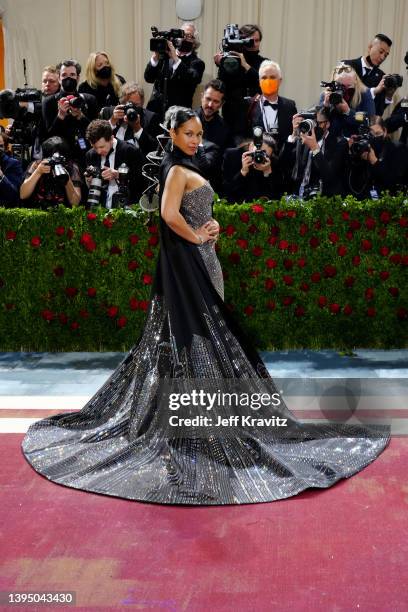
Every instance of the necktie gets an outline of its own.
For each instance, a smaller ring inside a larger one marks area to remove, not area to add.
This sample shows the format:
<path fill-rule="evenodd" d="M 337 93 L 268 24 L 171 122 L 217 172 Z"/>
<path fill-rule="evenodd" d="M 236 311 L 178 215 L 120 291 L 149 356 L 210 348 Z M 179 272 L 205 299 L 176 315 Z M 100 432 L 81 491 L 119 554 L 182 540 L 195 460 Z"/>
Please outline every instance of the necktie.
<path fill-rule="evenodd" d="M 371 74 L 372 70 L 371 68 L 365 68 L 365 75 L 363 76 L 369 76 Z"/>
<path fill-rule="evenodd" d="M 273 108 L 271 109 L 277 110 L 278 108 L 278 104 L 276 103 L 270 103 L 269 101 L 265 100 L 264 102 L 264 106 L 269 106 Z"/>

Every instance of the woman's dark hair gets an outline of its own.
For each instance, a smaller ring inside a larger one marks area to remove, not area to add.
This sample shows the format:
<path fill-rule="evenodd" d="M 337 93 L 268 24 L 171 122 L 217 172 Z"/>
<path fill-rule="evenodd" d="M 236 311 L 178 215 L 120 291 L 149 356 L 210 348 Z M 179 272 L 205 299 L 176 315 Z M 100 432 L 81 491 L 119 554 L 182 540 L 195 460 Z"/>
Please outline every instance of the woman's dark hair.
<path fill-rule="evenodd" d="M 278 150 L 277 143 L 275 139 L 270 133 L 264 132 L 263 136 L 262 137 L 263 143 L 270 147 L 272 150 L 272 156 L 276 156 Z"/>
<path fill-rule="evenodd" d="M 240 31 L 241 36 L 246 38 L 251 36 L 258 32 L 260 37 L 260 40 L 262 40 L 262 32 L 261 27 L 255 24 L 245 24 L 239 28 L 239 33 Z"/>
<path fill-rule="evenodd" d="M 43 158 L 47 158 L 51 157 L 55 153 L 59 153 L 63 156 L 68 160 L 71 159 L 71 152 L 69 146 L 65 140 L 58 136 L 54 136 L 49 138 L 42 143 L 42 152 Z"/>
<path fill-rule="evenodd" d="M 177 106 L 171 106 L 166 112 L 164 122 L 167 130 L 174 129 L 178 129 L 182 125 L 188 121 L 193 118 L 198 118 L 196 113 L 191 109 L 185 107 Z"/>

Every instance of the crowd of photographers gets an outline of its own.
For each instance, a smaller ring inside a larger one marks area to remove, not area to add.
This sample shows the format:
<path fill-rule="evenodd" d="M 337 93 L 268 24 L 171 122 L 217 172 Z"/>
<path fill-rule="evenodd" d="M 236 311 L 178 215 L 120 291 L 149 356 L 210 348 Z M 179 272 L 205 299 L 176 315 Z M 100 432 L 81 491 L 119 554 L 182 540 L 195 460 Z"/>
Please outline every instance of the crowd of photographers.
<path fill-rule="evenodd" d="M 194 158 L 196 165 L 218 193 L 232 202 L 249 201 L 259 198 L 276 199 L 285 194 L 295 198 L 308 199 L 320 194 L 327 196 L 351 194 L 360 199 L 376 199 L 386 192 L 406 191 L 408 184 L 408 99 L 399 94 L 404 80 L 401 75 L 384 73 L 380 67 L 390 53 L 392 41 L 383 34 L 375 35 L 362 58 L 338 61 L 329 80 L 320 82 L 321 92 L 309 109 L 298 111 L 296 102 L 278 94 L 283 79 L 279 64 L 261 56 L 262 31 L 257 25 L 246 24 L 240 28 L 234 25 L 226 26 L 220 52 L 213 57 L 218 71 L 217 77 L 204 85 L 197 114 L 203 124 L 203 140 Z M 137 202 L 151 185 L 146 167 L 159 161 L 164 145 L 156 139 L 164 130 L 161 124 L 168 108 L 174 105 L 192 107 L 195 90 L 202 80 L 205 65 L 196 52 L 200 44 L 197 31 L 193 23 L 185 23 L 180 30 L 161 32 L 152 27 L 151 56 L 144 73 L 145 82 L 153 83 L 152 95 L 146 106 L 142 86 L 117 74 L 108 52 L 90 53 L 81 82 L 81 67 L 76 60 L 70 59 L 43 69 L 41 91 L 26 88 L 0 91 L 0 117 L 11 121 L 0 133 L 0 205 L 47 208 L 57 205 L 121 207 Z M 408 51 L 404 61 L 408 68 Z"/>

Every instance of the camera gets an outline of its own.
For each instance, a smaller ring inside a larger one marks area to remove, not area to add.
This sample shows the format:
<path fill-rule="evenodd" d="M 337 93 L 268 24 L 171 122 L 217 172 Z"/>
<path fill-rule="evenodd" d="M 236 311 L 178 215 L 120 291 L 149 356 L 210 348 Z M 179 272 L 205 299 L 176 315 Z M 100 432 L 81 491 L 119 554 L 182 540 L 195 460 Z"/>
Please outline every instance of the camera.
<path fill-rule="evenodd" d="M 401 75 L 397 74 L 389 74 L 391 75 L 386 75 L 384 82 L 385 88 L 390 89 L 396 89 L 402 86 L 403 81 L 403 77 Z"/>
<path fill-rule="evenodd" d="M 82 93 L 77 95 L 67 95 L 66 98 L 68 101 L 71 108 L 84 110 L 87 106 L 86 100 Z"/>
<path fill-rule="evenodd" d="M 19 102 L 39 102 L 41 99 L 41 93 L 39 90 L 30 88 L 19 88 L 14 91 L 7 89 L 0 91 L 0 118 L 11 118 L 16 119 L 20 111 Z"/>
<path fill-rule="evenodd" d="M 142 119 L 144 111 L 145 110 L 141 107 L 131 102 L 128 102 L 120 106 L 123 111 L 129 122 L 134 122 L 136 121 L 138 116 Z"/>
<path fill-rule="evenodd" d="M 346 90 L 345 86 L 337 81 L 333 81 L 329 82 L 321 81 L 320 83 L 320 87 L 328 88 L 331 93 L 329 97 L 329 103 L 334 106 L 340 104 L 343 100 L 344 94 Z"/>
<path fill-rule="evenodd" d="M 55 152 L 48 160 L 47 164 L 51 167 L 51 172 L 53 179 L 57 182 L 62 185 L 66 185 L 69 179 L 69 174 L 64 165 L 66 163 L 66 159 L 59 153 Z"/>
<path fill-rule="evenodd" d="M 312 131 L 316 126 L 316 114 L 311 112 L 306 111 L 299 113 L 302 117 L 303 120 L 299 123 L 298 129 L 300 133 L 312 135 Z"/>
<path fill-rule="evenodd" d="M 261 127 L 253 127 L 253 140 L 255 147 L 255 151 L 249 152 L 248 157 L 252 158 L 255 164 L 264 164 L 267 160 L 267 156 L 266 152 L 261 148 L 263 143 L 263 131 Z"/>
<path fill-rule="evenodd" d="M 190 41 L 184 40 L 185 34 L 182 29 L 172 28 L 166 31 L 159 31 L 156 26 L 151 26 L 152 37 L 150 40 L 150 51 L 155 52 L 164 57 L 168 49 L 168 41 L 172 42 L 175 48 L 185 52 L 190 52 L 193 48 L 193 43 Z"/>
<path fill-rule="evenodd" d="M 89 188 L 87 202 L 86 207 L 90 208 L 93 206 L 97 206 L 100 204 L 102 192 L 106 187 L 107 183 L 102 177 L 102 170 L 100 167 L 92 166 L 88 166 L 84 173 L 86 177 L 92 177 Z"/>
<path fill-rule="evenodd" d="M 356 112 L 355 116 L 355 120 L 360 123 L 358 130 L 358 134 L 353 136 L 353 141 L 350 147 L 349 153 L 354 160 L 359 160 L 362 154 L 369 151 L 372 143 L 373 143 L 373 138 L 370 133 L 369 124 L 369 119 L 367 113 L 363 112 Z"/>
<path fill-rule="evenodd" d="M 112 195 L 112 208 L 124 208 L 129 206 L 129 194 L 128 179 L 129 167 L 123 162 L 118 169 L 119 174 L 118 181 L 118 191 Z"/>
<path fill-rule="evenodd" d="M 254 40 L 251 38 L 242 38 L 239 29 L 238 24 L 227 24 L 224 29 L 224 36 L 221 42 L 221 46 L 223 51 L 223 56 L 219 65 L 224 68 L 227 73 L 232 74 L 238 73 L 241 64 L 240 59 L 230 52 L 235 52 L 242 53 L 247 48 L 252 48 L 254 45 Z"/>

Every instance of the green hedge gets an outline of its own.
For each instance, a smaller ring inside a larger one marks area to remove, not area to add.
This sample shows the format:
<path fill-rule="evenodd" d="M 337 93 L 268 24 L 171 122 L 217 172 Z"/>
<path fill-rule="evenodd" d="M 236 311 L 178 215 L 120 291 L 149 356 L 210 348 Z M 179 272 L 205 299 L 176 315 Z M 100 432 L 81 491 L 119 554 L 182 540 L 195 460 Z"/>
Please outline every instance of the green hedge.
<path fill-rule="evenodd" d="M 260 348 L 300 348 L 406 347 L 408 334 L 408 292 L 407 273 L 408 201 L 402 196 L 375 201 L 358 202 L 349 197 L 345 200 L 320 198 L 309 202 L 273 202 L 238 205 L 215 204 L 215 215 L 223 229 L 217 252 L 225 274 L 226 301 Z M 158 217 L 148 227 L 146 215 L 136 208 L 133 215 L 120 210 L 108 214 L 102 209 L 89 215 L 83 208 L 69 209 L 61 207 L 52 212 L 18 209 L 0 209 L 0 350 L 54 351 L 128 350 L 135 343 L 145 319 L 158 249 Z"/>

